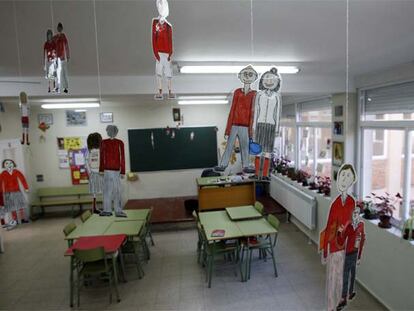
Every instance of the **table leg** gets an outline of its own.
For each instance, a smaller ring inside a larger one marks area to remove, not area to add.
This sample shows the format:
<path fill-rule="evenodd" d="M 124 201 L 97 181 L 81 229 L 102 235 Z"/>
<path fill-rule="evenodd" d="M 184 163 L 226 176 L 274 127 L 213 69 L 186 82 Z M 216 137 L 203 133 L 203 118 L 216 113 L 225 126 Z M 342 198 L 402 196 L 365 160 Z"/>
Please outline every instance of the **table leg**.
<path fill-rule="evenodd" d="M 74 259 L 73 256 L 70 256 L 70 288 L 70 306 L 72 309 L 73 305 L 73 274 L 74 266 L 73 268 L 74 263 Z"/>
<path fill-rule="evenodd" d="M 114 275 L 115 289 L 117 300 L 117 302 L 120 302 L 121 300 L 119 295 L 118 286 L 118 276 L 117 267 L 116 258 L 116 254 L 115 252 L 112 256 L 113 269 Z"/>
<path fill-rule="evenodd" d="M 125 274 L 125 268 L 123 256 L 121 248 L 119 248 L 119 255 L 121 270 L 122 277 L 124 282 L 127 282 Z"/>

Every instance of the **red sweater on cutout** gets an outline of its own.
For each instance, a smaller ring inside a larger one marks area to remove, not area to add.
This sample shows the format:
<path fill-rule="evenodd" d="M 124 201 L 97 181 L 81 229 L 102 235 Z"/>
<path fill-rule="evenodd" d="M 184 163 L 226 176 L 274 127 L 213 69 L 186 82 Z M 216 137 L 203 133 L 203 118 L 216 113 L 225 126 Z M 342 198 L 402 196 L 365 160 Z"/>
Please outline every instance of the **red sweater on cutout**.
<path fill-rule="evenodd" d="M 355 230 L 352 224 L 353 223 L 348 223 L 345 230 L 340 234 L 338 236 L 338 242 L 341 246 L 342 245 L 346 242 L 346 254 L 349 254 L 358 251 L 358 260 L 359 258 L 360 260 L 365 240 L 364 223 L 363 221 L 359 222 L 356 229 Z M 358 237 L 360 239 L 359 246 L 356 245 L 356 241 Z"/>
<path fill-rule="evenodd" d="M 53 60 L 56 56 L 56 45 L 54 40 L 50 41 L 46 41 L 44 44 L 44 56 L 49 62 Z"/>
<path fill-rule="evenodd" d="M 231 128 L 233 125 L 238 126 L 243 126 L 248 127 L 249 131 L 249 137 L 252 137 L 253 112 L 254 104 L 254 100 L 256 95 L 256 91 L 252 90 L 245 94 L 243 89 L 241 88 L 234 91 L 231 109 L 229 114 L 226 128 L 225 135 L 230 135 Z"/>
<path fill-rule="evenodd" d="M 18 192 L 20 191 L 19 180 L 25 190 L 28 190 L 28 185 L 26 180 L 24 176 L 19 170 L 15 169 L 14 168 L 11 174 L 6 170 L 3 171 L 0 175 L 0 193 L 13 192 Z"/>
<path fill-rule="evenodd" d="M 100 147 L 100 164 L 99 171 L 102 172 L 105 170 L 109 170 L 118 171 L 123 175 L 125 174 L 125 161 L 124 148 L 124 144 L 121 140 L 117 139 L 106 139 L 102 141 Z"/>
<path fill-rule="evenodd" d="M 159 60 L 159 53 L 166 53 L 171 57 L 173 52 L 172 35 L 172 27 L 166 20 L 162 25 L 158 19 L 153 19 L 152 26 L 152 40 L 153 52 L 156 59 Z"/>
<path fill-rule="evenodd" d="M 69 52 L 69 48 L 68 41 L 64 33 L 57 33 L 53 38 L 54 41 L 56 46 L 56 56 L 62 60 L 66 60 L 70 58 Z"/>

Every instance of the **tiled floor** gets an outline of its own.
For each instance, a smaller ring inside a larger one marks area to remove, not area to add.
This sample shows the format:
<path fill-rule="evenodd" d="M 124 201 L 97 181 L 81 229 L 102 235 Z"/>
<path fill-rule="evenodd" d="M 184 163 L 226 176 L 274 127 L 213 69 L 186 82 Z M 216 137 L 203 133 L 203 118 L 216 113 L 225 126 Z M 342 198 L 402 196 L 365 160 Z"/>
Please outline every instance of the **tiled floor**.
<path fill-rule="evenodd" d="M 151 247 L 152 257 L 149 263 L 144 266 L 145 278 L 138 280 L 135 268 L 127 271 L 128 283 L 120 283 L 121 302 L 110 305 L 107 294 L 107 287 L 91 288 L 81 293 L 81 309 L 86 310 L 220 310 L 320 310 L 324 307 L 325 274 L 315 247 L 307 244 L 307 238 L 291 224 L 282 224 L 277 247 L 277 264 L 279 277 L 274 279 L 271 261 L 265 262 L 254 259 L 251 280 L 243 284 L 235 277 L 233 267 L 217 265 L 213 279 L 212 288 L 208 289 L 204 281 L 205 277 L 204 270 L 196 263 L 195 248 L 197 235 L 195 230 L 154 232 L 155 246 Z M 69 259 L 62 256 L 66 247 L 61 230 L 66 223 L 71 222 L 70 218 L 50 218 L 40 220 L 9 232 L 1 231 L 5 239 L 6 254 L 0 254 L 0 310 L 68 310 L 68 289 Z M 357 297 L 349 309 L 360 310 L 380 310 L 384 309 L 368 293 L 359 288 Z"/>

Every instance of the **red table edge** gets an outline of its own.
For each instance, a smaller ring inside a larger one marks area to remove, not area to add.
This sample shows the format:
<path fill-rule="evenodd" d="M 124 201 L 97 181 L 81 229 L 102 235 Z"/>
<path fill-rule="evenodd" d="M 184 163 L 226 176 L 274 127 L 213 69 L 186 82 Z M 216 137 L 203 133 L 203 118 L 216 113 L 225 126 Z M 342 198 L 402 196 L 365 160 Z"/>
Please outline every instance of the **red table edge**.
<path fill-rule="evenodd" d="M 96 248 L 101 246 L 106 247 L 104 246 L 109 246 L 102 243 L 96 243 L 96 245 L 92 245 L 92 247 L 89 246 L 85 247 L 78 247 L 78 245 L 86 240 L 96 240 L 99 242 L 103 240 L 113 239 L 111 242 L 116 245 L 109 247 L 105 248 L 105 252 L 108 253 L 113 253 L 117 251 L 122 244 L 123 244 L 127 237 L 127 235 L 123 234 L 119 234 L 115 235 L 108 235 L 86 236 L 78 238 L 75 243 L 65 251 L 64 256 L 73 256 L 73 250 L 76 249 L 84 249 L 82 250 Z"/>

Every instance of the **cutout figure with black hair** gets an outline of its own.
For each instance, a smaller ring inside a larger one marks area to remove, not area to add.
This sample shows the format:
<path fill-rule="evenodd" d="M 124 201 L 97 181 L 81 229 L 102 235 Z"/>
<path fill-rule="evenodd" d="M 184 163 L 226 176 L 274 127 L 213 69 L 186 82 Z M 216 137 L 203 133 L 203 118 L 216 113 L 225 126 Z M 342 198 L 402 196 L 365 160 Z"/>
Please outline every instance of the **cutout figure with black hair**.
<path fill-rule="evenodd" d="M 112 216 L 112 201 L 114 204 L 114 208 L 116 217 L 127 217 L 127 215 L 123 212 L 121 202 L 121 184 L 120 180 L 125 174 L 125 164 L 124 143 L 116 137 L 118 133 L 118 128 L 114 125 L 108 125 L 106 129 L 107 135 L 111 138 L 102 140 L 100 147 L 100 160 L 99 171 L 104 173 L 103 205 L 104 211 L 99 214 L 102 216 Z"/>
<path fill-rule="evenodd" d="M 239 142 L 241 157 L 243 171 L 249 173 L 253 171 L 249 168 L 249 142 L 252 138 L 252 131 L 254 108 L 254 102 L 256 94 L 256 91 L 251 89 L 251 84 L 257 80 L 258 74 L 251 65 L 249 65 L 241 70 L 238 75 L 239 80 L 243 83 L 243 87 L 235 90 L 233 96 L 232 103 L 225 131 L 225 138 L 227 141 L 226 147 L 220 162 L 219 166 L 215 167 L 215 171 L 224 171 L 229 163 L 233 148 L 237 138 Z"/>
<path fill-rule="evenodd" d="M 21 190 L 21 186 L 25 192 L 29 192 L 29 188 L 26 179 L 22 173 L 16 168 L 16 163 L 11 159 L 5 159 L 2 163 L 3 172 L 0 175 L 0 193 L 3 193 L 4 199 L 4 207 L 6 213 L 11 213 L 12 219 L 8 225 L 8 230 L 13 228 L 19 223 L 28 223 L 28 216 L 26 212 L 27 208 L 27 203 L 26 199 Z"/>
<path fill-rule="evenodd" d="M 357 176 L 354 167 L 350 164 L 343 164 L 339 170 L 337 175 L 336 184 L 339 194 L 331 204 L 326 226 L 320 235 L 320 243 L 319 248 L 322 252 L 322 263 L 327 265 L 327 307 L 328 311 L 336 310 L 339 306 L 342 297 L 343 281 L 345 258 L 345 244 L 340 244 L 338 238 L 352 220 L 352 216 L 356 206 L 356 199 L 349 193 L 353 184 L 357 181 Z"/>
<path fill-rule="evenodd" d="M 56 45 L 55 40 L 53 40 L 53 33 L 51 29 L 48 28 L 46 36 L 47 40 L 44 44 L 43 57 L 44 55 L 44 65 L 45 77 L 48 81 L 48 93 L 55 90 L 56 86 L 57 70 Z"/>
<path fill-rule="evenodd" d="M 159 15 L 157 18 L 153 18 L 152 23 L 152 42 L 153 52 L 156 62 L 156 76 L 158 91 L 154 97 L 157 100 L 163 100 L 163 85 L 162 80 L 164 75 L 166 77 L 168 86 L 168 99 L 174 99 L 175 95 L 172 91 L 172 66 L 171 59 L 173 52 L 173 39 L 172 35 L 173 29 L 171 24 L 166 19 L 169 14 L 169 6 L 167 0 L 156 0 L 156 4 Z"/>
<path fill-rule="evenodd" d="M 53 38 L 56 46 L 57 66 L 57 78 L 58 86 L 57 93 L 59 93 L 63 90 L 64 93 L 68 93 L 68 71 L 67 64 L 70 58 L 69 48 L 69 44 L 66 36 L 63 32 L 63 25 L 59 21 L 57 28 L 57 34 Z"/>
<path fill-rule="evenodd" d="M 254 139 L 262 148 L 262 153 L 255 158 L 256 175 L 260 178 L 266 179 L 269 178 L 270 159 L 274 148 L 275 135 L 279 135 L 281 107 L 282 105 L 280 92 L 281 84 L 281 78 L 276 68 L 272 68 L 261 75 L 259 83 L 259 91 L 256 96 L 254 112 L 254 123 L 253 127 L 254 131 Z"/>
<path fill-rule="evenodd" d="M 95 132 L 88 135 L 87 140 L 88 153 L 86 157 L 86 166 L 89 178 L 89 191 L 93 196 L 93 201 L 92 212 L 99 213 L 96 206 L 96 198 L 98 194 L 102 194 L 103 190 L 103 175 L 99 172 L 100 160 L 100 146 L 102 141 L 102 137 L 99 133 Z"/>
<path fill-rule="evenodd" d="M 19 105 L 21 114 L 22 132 L 22 137 L 21 144 L 25 144 L 30 145 L 29 138 L 29 123 L 30 109 L 30 105 L 28 101 L 28 97 L 26 93 L 24 92 L 20 92 L 19 97 L 20 102 Z"/>

